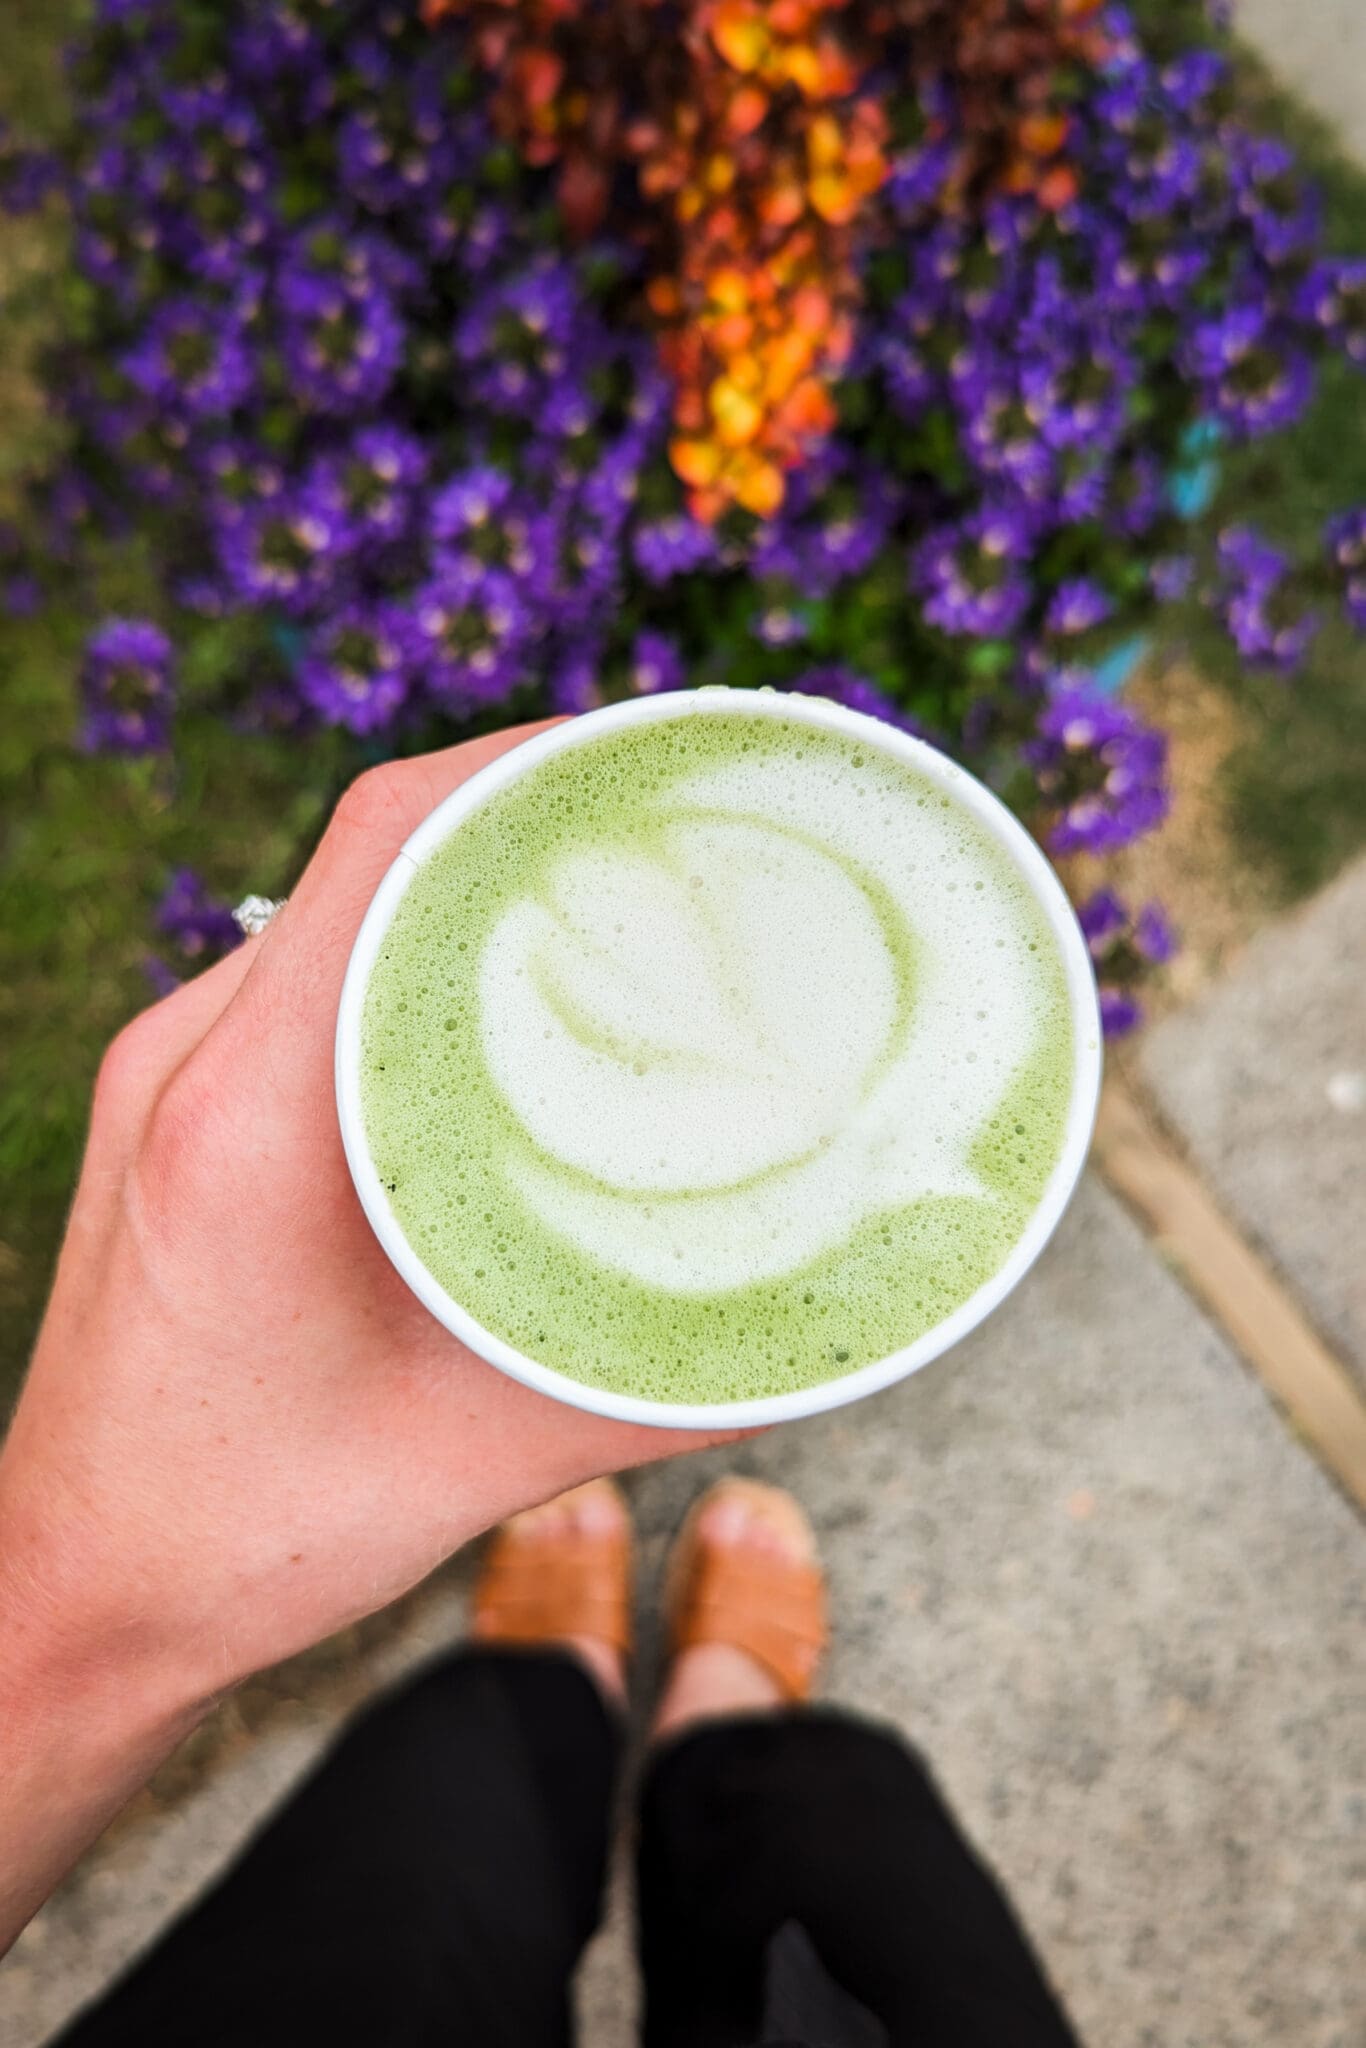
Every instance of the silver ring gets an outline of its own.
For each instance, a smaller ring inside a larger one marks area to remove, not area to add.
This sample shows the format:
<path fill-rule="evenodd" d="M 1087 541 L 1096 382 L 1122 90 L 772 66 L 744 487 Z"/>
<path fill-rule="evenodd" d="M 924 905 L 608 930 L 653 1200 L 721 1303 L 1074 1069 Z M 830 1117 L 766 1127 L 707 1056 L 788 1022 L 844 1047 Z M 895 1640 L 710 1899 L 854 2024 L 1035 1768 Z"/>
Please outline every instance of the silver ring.
<path fill-rule="evenodd" d="M 285 899 L 272 899 L 256 894 L 248 894 L 231 913 L 234 921 L 245 936 L 249 937 L 257 935 L 265 930 L 283 906 Z"/>

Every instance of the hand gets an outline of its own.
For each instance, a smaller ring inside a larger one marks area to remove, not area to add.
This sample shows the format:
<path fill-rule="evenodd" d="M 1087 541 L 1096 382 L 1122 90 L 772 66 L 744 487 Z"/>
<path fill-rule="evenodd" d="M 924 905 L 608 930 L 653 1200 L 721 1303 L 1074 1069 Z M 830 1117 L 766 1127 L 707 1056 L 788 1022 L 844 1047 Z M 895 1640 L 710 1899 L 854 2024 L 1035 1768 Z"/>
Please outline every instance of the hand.
<path fill-rule="evenodd" d="M 615 1423 L 551 1401 L 484 1364 L 432 1319 L 391 1268 L 361 1212 L 343 1156 L 333 1095 L 333 1033 L 347 956 L 371 895 L 402 842 L 425 813 L 486 762 L 526 736 L 526 728 L 367 773 L 348 791 L 291 899 L 265 934 L 133 1021 L 109 1049 L 96 1089 L 88 1149 L 46 1320 L 0 1467 L 0 1623 L 28 1683 L 25 1718 L 40 1733 L 56 1713 L 79 1752 L 90 1714 L 132 1710 L 119 1773 L 136 1776 L 221 1690 L 389 1602 L 492 1522 L 592 1475 L 717 1439 Z"/>

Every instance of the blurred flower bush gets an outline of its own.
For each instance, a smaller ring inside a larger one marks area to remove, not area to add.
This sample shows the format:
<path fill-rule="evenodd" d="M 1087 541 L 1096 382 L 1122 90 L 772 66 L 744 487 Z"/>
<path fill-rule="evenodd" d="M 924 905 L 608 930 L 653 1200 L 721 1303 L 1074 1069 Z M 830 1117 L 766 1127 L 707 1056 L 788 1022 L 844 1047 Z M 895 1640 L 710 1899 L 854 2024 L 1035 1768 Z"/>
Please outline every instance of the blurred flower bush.
<path fill-rule="evenodd" d="M 1316 562 L 1294 562 L 1244 527 L 1212 535 L 1197 516 L 1217 446 L 1283 429 L 1306 408 L 1326 348 L 1366 365 L 1366 265 L 1322 252 L 1317 201 L 1282 144 L 1245 131 L 1218 32 L 1185 0 L 1179 41 L 1150 49 L 1123 8 L 1080 0 L 383 0 L 102 0 L 71 62 L 72 133 L 55 155 L 0 137 L 0 203 L 69 209 L 75 275 L 64 341 L 47 362 L 47 387 L 70 432 L 67 465 L 34 485 L 44 539 L 30 560 L 5 536 L 5 586 L 31 605 L 35 575 L 69 599 L 91 545 L 132 545 L 156 570 L 159 617 L 98 622 L 80 680 L 83 745 L 140 753 L 172 750 L 179 707 L 297 736 L 342 726 L 370 758 L 529 714 L 712 680 L 821 691 L 950 747 L 1028 817 L 1055 855 L 1108 855 L 1160 824 L 1168 805 L 1165 743 L 1109 694 L 1116 673 L 1164 607 L 1194 594 L 1213 608 L 1247 661 L 1290 675 L 1332 604 L 1366 627 L 1366 512 L 1345 507 Z M 1103 891 L 1083 908 L 1115 1029 L 1134 1021 L 1141 969 L 1171 952 L 1166 922 Z M 161 904 L 160 927 L 186 961 L 215 956 L 230 923 L 184 872 Z"/>

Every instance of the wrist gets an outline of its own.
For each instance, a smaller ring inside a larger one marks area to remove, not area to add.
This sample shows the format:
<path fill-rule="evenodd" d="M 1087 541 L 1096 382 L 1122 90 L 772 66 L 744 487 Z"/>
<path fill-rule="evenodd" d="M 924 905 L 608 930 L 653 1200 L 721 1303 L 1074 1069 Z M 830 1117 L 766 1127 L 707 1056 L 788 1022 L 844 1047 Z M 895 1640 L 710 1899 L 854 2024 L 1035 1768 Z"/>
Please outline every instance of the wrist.
<path fill-rule="evenodd" d="M 91 1629 L 76 1603 L 65 1603 L 39 1555 L 0 1506 L 0 1838 L 7 1846 L 0 1870 L 0 1954 L 78 1857 L 213 1704 L 177 1683 L 172 1662 L 156 1655 L 144 1629 Z"/>
<path fill-rule="evenodd" d="M 211 1690 L 194 1679 L 150 1604 L 120 1592 L 96 1541 L 86 1541 L 56 1496 L 36 1515 L 6 1487 L 4 1464 L 0 1463 L 0 1689 L 13 1712 L 42 1717 L 52 1727 L 73 1719 L 99 1729 L 109 1739 L 134 1740 L 153 1731 L 193 1725 L 212 1704 Z"/>

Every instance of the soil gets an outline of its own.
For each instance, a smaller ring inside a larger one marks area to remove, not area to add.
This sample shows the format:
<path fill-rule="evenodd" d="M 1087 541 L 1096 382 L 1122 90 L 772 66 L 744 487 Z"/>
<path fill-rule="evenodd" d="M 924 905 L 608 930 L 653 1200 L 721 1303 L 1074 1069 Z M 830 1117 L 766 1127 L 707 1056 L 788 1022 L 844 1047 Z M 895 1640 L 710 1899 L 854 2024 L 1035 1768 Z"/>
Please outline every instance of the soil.
<path fill-rule="evenodd" d="M 1136 906 L 1155 898 L 1176 914 L 1180 952 L 1145 988 L 1143 1001 L 1150 1022 L 1188 1001 L 1224 972 L 1235 954 L 1278 907 L 1267 880 L 1249 866 L 1231 831 L 1222 790 L 1223 768 L 1249 736 L 1250 717 L 1225 690 L 1210 682 L 1186 662 L 1176 661 L 1146 668 L 1126 691 L 1126 705 L 1169 734 L 1174 807 L 1161 831 L 1101 863 L 1082 859 L 1068 865 L 1071 886 L 1089 890 L 1103 881 Z"/>

